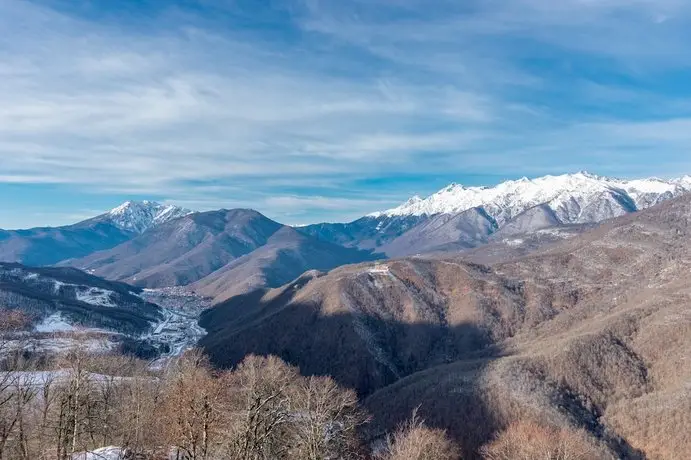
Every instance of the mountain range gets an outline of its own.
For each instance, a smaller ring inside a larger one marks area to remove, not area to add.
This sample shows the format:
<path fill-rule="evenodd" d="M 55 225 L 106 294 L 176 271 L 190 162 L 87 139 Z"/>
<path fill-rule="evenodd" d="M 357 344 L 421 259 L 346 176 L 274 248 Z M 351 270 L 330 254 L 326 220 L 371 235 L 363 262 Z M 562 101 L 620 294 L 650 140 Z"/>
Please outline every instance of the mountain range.
<path fill-rule="evenodd" d="M 383 253 L 391 258 L 433 251 L 463 250 L 485 244 L 495 232 L 505 227 L 521 228 L 522 232 L 531 232 L 542 228 L 594 223 L 644 209 L 663 201 L 691 191 L 691 176 L 668 180 L 653 178 L 627 181 L 599 176 L 585 172 L 503 182 L 493 187 L 467 187 L 455 183 L 426 198 L 415 196 L 396 208 L 370 214 L 347 224 L 319 224 L 303 227 L 298 230 L 324 240 Z"/>
<path fill-rule="evenodd" d="M 277 287 L 312 269 L 328 270 L 344 264 L 388 257 L 401 257 L 419 254 L 466 251 L 503 240 L 518 241 L 517 235 L 540 235 L 551 239 L 587 229 L 592 224 L 641 210 L 691 191 L 691 176 L 668 180 L 653 178 L 627 181 L 582 173 L 507 181 L 493 187 L 469 187 L 453 184 L 426 198 L 415 196 L 400 206 L 368 215 L 349 223 L 324 223 L 293 228 L 278 223 L 253 210 L 241 209 L 196 213 L 183 208 L 151 202 L 128 202 L 100 216 L 70 226 L 0 232 L 0 260 L 31 265 L 59 265 L 76 267 L 107 278 L 150 288 L 187 285 L 219 301 L 263 287 Z"/>
<path fill-rule="evenodd" d="M 691 447 L 691 366 L 691 177 L 626 181 L 581 173 L 504 182 L 494 187 L 449 186 L 426 198 L 414 197 L 403 205 L 346 223 L 324 223 L 294 229 L 247 208 L 198 213 L 148 202 L 129 202 L 105 214 L 68 227 L 5 232 L 0 235 L 0 259 L 51 261 L 52 267 L 34 268 L 16 263 L 0 263 L 0 303 L 32 314 L 34 335 L 54 343 L 63 331 L 86 326 L 92 335 L 130 337 L 137 354 L 148 358 L 176 356 L 195 344 L 202 348 L 216 367 L 234 367 L 249 354 L 274 355 L 298 367 L 303 375 L 329 375 L 341 385 L 355 390 L 373 418 L 365 429 L 368 442 L 375 446 L 416 412 L 430 427 L 444 430 L 461 445 L 463 458 L 479 458 L 480 447 L 515 422 L 534 421 L 559 428 L 575 428 L 608 451 L 604 458 L 688 458 Z M 182 285 L 215 301 L 214 305 L 182 288 L 154 290 L 142 289 Z"/>
<path fill-rule="evenodd" d="M 235 366 L 246 354 L 274 354 L 299 367 L 307 375 L 330 375 L 346 387 L 356 388 L 375 419 L 369 428 L 372 439 L 397 427 L 415 411 L 432 427 L 447 430 L 463 448 L 463 458 L 478 458 L 478 448 L 492 438 L 495 431 L 519 420 L 534 420 L 560 427 L 577 427 L 606 446 L 612 458 L 681 458 L 679 452 L 691 453 L 691 442 L 682 429 L 691 425 L 689 389 L 691 349 L 691 290 L 691 195 L 685 195 L 580 231 L 568 238 L 535 246 L 531 254 L 505 258 L 489 264 L 476 264 L 476 252 L 404 258 L 339 267 L 327 274 L 311 272 L 280 288 L 262 290 L 229 299 L 202 314 L 201 325 L 209 331 L 200 343 L 217 366 Z M 503 242 L 492 242 L 476 250 L 482 253 Z"/>
<path fill-rule="evenodd" d="M 253 210 L 235 209 L 191 214 L 156 226 L 126 242 L 108 250 L 96 252 L 84 258 L 67 261 L 63 263 L 109 279 L 122 280 L 137 286 L 153 288 L 194 284 L 195 290 L 220 301 L 231 295 L 250 291 L 263 286 L 277 287 L 297 277 L 308 269 L 328 270 L 337 266 L 372 259 L 372 253 L 354 248 L 348 248 L 307 236 L 274 221 Z"/>

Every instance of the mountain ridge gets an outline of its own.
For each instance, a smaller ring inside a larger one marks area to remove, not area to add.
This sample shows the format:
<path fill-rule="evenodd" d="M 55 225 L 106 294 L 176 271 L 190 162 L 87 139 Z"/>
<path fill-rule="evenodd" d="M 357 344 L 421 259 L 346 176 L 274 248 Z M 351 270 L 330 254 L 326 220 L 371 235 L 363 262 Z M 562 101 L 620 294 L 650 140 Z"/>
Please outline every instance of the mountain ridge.
<path fill-rule="evenodd" d="M 461 250 L 485 244 L 489 236 L 507 226 L 519 227 L 525 233 L 542 229 L 548 224 L 555 227 L 597 223 L 645 209 L 670 199 L 691 192 L 691 175 L 666 181 L 659 178 L 624 180 L 581 172 L 572 174 L 506 181 L 491 187 L 467 187 L 453 183 L 426 198 L 415 196 L 398 207 L 370 214 L 350 223 L 342 224 L 318 224 L 298 228 L 299 231 L 336 243 L 385 253 L 389 258 L 426 252 Z M 483 218 L 475 219 L 476 226 L 469 225 L 469 216 L 475 209 Z M 526 213 L 542 213 L 541 217 L 526 218 Z M 434 228 L 433 232 L 425 232 L 425 228 Z M 515 223 L 515 219 L 521 219 L 520 225 Z"/>
<path fill-rule="evenodd" d="M 624 180 L 596 175 L 583 171 L 578 173 L 553 176 L 548 175 L 532 179 L 525 178 L 505 181 L 493 186 L 479 186 L 467 187 L 457 183 L 453 183 L 424 199 L 416 195 L 398 207 L 369 214 L 370 217 L 415 215 L 455 214 L 476 207 L 483 207 L 500 222 L 507 218 L 506 208 L 512 208 L 509 217 L 540 204 L 549 204 L 558 213 L 565 223 L 584 223 L 577 221 L 583 217 L 578 213 L 569 212 L 568 205 L 569 199 L 585 201 L 607 192 L 635 205 L 635 210 L 640 210 L 653 205 L 663 199 L 670 198 L 691 191 L 691 176 L 683 176 L 676 179 L 666 180 L 655 178 Z"/>
<path fill-rule="evenodd" d="M 270 219 L 257 211 L 248 209 L 233 209 L 191 214 L 157 226 L 111 249 L 94 253 L 83 258 L 65 261 L 62 265 L 73 266 L 109 279 L 124 281 L 141 287 L 152 288 L 193 285 L 206 296 L 224 298 L 230 293 L 237 294 L 263 286 L 277 287 L 311 269 L 327 270 L 339 265 L 373 259 L 370 252 L 345 247 L 313 238 Z"/>
<path fill-rule="evenodd" d="M 110 211 L 74 224 L 56 227 L 38 227 L 29 229 L 9 230 L 0 230 L 0 261 L 20 263 L 35 266 L 53 265 L 64 260 L 83 257 L 97 251 L 109 249 L 127 241 L 151 228 L 177 218 L 181 215 L 188 215 L 191 211 L 176 206 L 164 205 L 150 201 L 128 201 Z"/>

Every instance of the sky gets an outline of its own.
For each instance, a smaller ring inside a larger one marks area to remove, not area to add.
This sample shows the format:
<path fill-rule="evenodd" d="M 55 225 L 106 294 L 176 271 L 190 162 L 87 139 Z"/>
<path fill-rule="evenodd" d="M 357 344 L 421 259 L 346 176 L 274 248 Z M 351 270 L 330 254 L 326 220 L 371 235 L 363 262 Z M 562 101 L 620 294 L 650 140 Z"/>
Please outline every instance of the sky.
<path fill-rule="evenodd" d="M 489 186 L 502 180 L 579 171 L 622 177 L 677 177 L 691 172 L 691 2 L 684 0 L 343 0 L 0 0 L 0 228 L 67 224 L 98 214 L 128 199 L 150 199 L 198 210 L 241 207 L 254 208 L 283 223 L 302 224 L 323 221 L 345 221 L 399 204 L 413 194 L 428 195 L 452 182 Z"/>

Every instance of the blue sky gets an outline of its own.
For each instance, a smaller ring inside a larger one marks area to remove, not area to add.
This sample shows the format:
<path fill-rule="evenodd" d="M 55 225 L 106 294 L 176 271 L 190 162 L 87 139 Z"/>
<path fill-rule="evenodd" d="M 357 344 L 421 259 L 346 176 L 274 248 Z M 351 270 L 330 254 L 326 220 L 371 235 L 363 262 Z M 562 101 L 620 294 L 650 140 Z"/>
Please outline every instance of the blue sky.
<path fill-rule="evenodd" d="M 126 199 L 155 199 L 201 210 L 249 206 L 285 223 L 346 220 L 397 204 L 413 194 L 429 194 L 452 182 L 489 185 L 510 178 L 586 170 L 605 175 L 674 177 L 691 172 L 691 2 L 680 0 L 213 0 L 160 1 L 52 0 L 36 1 L 0 0 L 0 228 L 69 223 L 113 207 Z"/>

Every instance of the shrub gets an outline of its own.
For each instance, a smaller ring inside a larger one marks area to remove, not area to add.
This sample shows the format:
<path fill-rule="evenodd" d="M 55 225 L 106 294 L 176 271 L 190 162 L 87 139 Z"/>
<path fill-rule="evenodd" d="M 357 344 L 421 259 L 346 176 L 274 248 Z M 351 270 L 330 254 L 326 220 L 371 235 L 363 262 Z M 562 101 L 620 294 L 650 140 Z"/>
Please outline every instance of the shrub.
<path fill-rule="evenodd" d="M 486 460 L 594 460 L 610 458 L 609 456 L 595 446 L 588 438 L 585 432 L 573 430 L 542 426 L 532 422 L 519 422 L 511 425 L 497 436 L 495 440 L 482 449 L 482 454 Z"/>
<path fill-rule="evenodd" d="M 417 415 L 417 411 L 414 411 L 412 418 L 401 426 L 389 439 L 386 451 L 381 458 L 385 460 L 460 460 L 459 450 L 447 436 L 445 431 L 426 427 L 424 423 Z"/>

